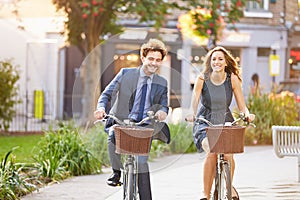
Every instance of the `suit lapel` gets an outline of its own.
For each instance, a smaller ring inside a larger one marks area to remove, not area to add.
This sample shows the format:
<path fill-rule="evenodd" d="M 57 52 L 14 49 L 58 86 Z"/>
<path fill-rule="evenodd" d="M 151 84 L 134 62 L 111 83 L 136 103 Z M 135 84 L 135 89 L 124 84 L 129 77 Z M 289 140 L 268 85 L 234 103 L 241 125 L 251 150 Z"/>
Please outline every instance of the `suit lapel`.
<path fill-rule="evenodd" d="M 132 109 L 135 98 L 137 87 L 138 80 L 139 76 L 139 68 L 138 68 L 132 73 L 130 73 L 130 77 L 127 78 L 129 78 L 128 81 L 129 86 L 130 90 L 129 92 L 133 95 L 130 96 L 129 105 L 129 111 L 131 111 L 131 109 Z"/>

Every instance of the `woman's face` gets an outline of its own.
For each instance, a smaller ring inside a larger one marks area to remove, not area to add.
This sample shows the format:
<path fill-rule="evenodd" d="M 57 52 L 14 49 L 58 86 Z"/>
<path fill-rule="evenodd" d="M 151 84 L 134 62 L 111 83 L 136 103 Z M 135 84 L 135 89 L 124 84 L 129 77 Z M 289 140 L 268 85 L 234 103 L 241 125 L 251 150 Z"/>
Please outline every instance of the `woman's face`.
<path fill-rule="evenodd" d="M 225 71 L 225 68 L 227 65 L 225 58 L 225 56 L 223 52 L 221 51 L 217 51 L 213 52 L 213 53 L 211 57 L 211 66 L 212 70 L 216 72 L 220 72 Z"/>

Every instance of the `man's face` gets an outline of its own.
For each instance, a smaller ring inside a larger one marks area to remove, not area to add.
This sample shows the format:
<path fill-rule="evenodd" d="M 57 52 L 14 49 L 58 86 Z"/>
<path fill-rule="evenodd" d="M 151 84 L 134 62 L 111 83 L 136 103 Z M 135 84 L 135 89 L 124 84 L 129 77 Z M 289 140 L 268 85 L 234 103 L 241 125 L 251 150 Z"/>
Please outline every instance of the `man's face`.
<path fill-rule="evenodd" d="M 158 51 L 149 51 L 146 57 L 141 57 L 141 58 L 143 65 L 143 69 L 146 75 L 148 75 L 148 76 L 155 73 L 161 65 L 162 63 L 162 54 Z"/>

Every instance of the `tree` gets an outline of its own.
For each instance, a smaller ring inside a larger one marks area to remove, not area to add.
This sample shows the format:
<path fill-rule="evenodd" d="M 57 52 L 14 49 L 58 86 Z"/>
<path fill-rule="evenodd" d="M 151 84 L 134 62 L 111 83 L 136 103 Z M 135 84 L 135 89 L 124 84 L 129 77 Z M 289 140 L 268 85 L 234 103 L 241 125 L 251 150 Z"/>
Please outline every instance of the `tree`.
<path fill-rule="evenodd" d="M 221 39 L 223 31 L 227 23 L 233 25 L 231 28 L 235 29 L 235 23 L 238 22 L 241 17 L 243 17 L 243 11 L 247 0 L 211 0 L 209 1 L 199 1 L 199 3 L 193 2 L 192 4 L 194 8 L 187 13 L 179 17 L 179 21 L 178 28 L 181 30 L 182 34 L 195 40 L 202 41 L 205 39 L 209 39 L 208 43 L 207 45 L 208 49 L 213 48 L 218 40 Z"/>
<path fill-rule="evenodd" d="M 173 9 L 184 9 L 189 10 L 192 8 L 205 8 L 211 12 L 211 19 L 208 24 L 211 31 L 209 34 L 215 44 L 217 38 L 218 26 L 215 26 L 220 18 L 222 12 L 227 13 L 226 22 L 234 23 L 242 14 L 242 10 L 246 0 L 201 0 L 183 0 L 179 1 L 163 0 L 52 0 L 58 10 L 63 10 L 66 14 L 68 19 L 65 24 L 69 43 L 78 47 L 82 53 L 86 58 L 82 67 L 83 71 L 83 113 L 81 118 L 83 123 L 87 122 L 93 119 L 93 112 L 95 108 L 95 97 L 99 97 L 94 88 L 99 88 L 100 68 L 100 63 L 101 53 L 100 48 L 95 48 L 104 38 L 119 33 L 123 30 L 123 26 L 117 20 L 124 17 L 138 18 L 140 22 L 148 22 L 150 26 L 158 28 L 163 26 L 166 20 L 166 16 L 172 13 Z M 208 23 L 199 19 L 197 12 L 193 16 L 195 20 L 195 25 L 200 27 L 194 29 L 201 34 L 201 25 Z M 94 94 L 94 98 L 91 98 L 91 94 Z M 88 57 L 85 56 L 91 53 Z"/>
<path fill-rule="evenodd" d="M 94 93 L 96 98 L 99 95 L 95 92 L 95 88 L 99 88 L 100 66 L 101 53 L 100 48 L 95 48 L 105 37 L 119 33 L 123 30 L 123 26 L 118 23 L 118 17 L 127 16 L 138 18 L 140 22 L 149 22 L 151 26 L 157 27 L 157 28 L 162 26 L 165 20 L 165 16 L 170 13 L 172 9 L 181 8 L 178 4 L 173 2 L 158 0 L 78 0 L 52 0 L 58 10 L 63 10 L 66 14 L 68 19 L 65 24 L 69 43 L 77 46 L 86 58 L 84 64 L 81 68 L 83 69 L 83 83 L 84 87 L 83 96 L 83 105 L 82 124 L 92 120 L 93 120 L 93 112 L 95 108 L 95 98 L 90 98 Z M 93 51 L 87 58 L 86 56 Z"/>
<path fill-rule="evenodd" d="M 18 87 L 16 84 L 20 77 L 19 72 L 16 67 L 11 64 L 11 62 L 7 61 L 0 61 L 0 86 L 1 84 L 0 91 L 0 130 L 4 130 L 6 131 L 10 128 L 10 123 L 15 115 L 16 112 L 14 108 L 13 108 L 15 104 L 20 103 L 20 99 L 17 98 L 17 95 Z"/>

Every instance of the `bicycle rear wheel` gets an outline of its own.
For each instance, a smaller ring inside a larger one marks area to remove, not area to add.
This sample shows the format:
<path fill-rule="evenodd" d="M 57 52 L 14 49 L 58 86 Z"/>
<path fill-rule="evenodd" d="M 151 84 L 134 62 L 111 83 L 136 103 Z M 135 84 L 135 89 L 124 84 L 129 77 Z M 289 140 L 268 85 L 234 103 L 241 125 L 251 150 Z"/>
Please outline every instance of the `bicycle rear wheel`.
<path fill-rule="evenodd" d="M 213 195 L 213 200 L 230 200 L 232 199 L 231 190 L 231 174 L 229 164 L 228 162 L 222 162 L 220 168 L 221 166 L 220 174 L 217 173 L 215 179 L 215 189 Z"/>

